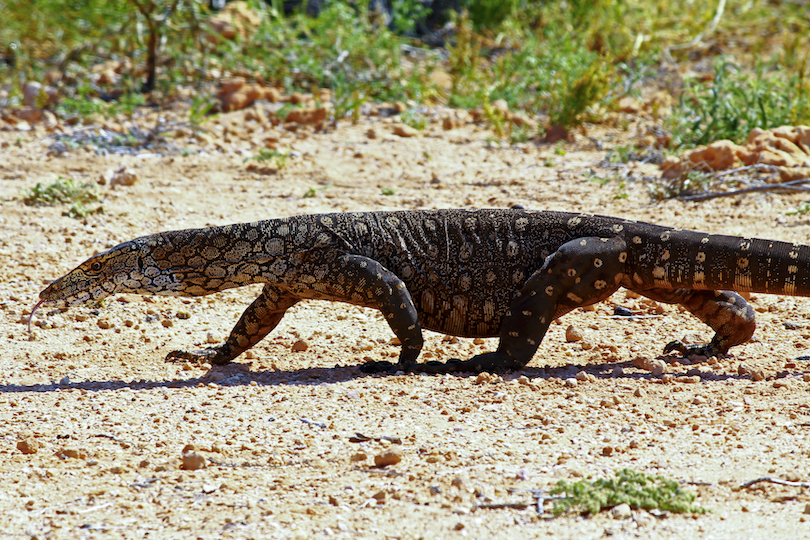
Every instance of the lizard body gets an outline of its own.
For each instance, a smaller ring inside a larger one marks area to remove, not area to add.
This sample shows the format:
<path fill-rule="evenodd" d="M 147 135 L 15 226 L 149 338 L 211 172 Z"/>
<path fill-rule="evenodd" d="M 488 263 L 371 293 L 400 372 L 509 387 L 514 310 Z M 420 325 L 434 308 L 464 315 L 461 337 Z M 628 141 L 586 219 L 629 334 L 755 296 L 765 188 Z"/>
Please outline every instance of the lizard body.
<path fill-rule="evenodd" d="M 659 301 L 682 304 L 717 332 L 709 344 L 688 346 L 673 341 L 665 350 L 714 355 L 750 339 L 755 327 L 753 308 L 733 290 L 810 297 L 810 246 L 760 239 L 708 234 L 610 217 L 561 212 L 506 209 L 454 210 L 416 210 L 304 215 L 249 223 L 164 232 L 131 240 L 92 257 L 42 291 L 39 302 L 65 307 L 123 292 L 197 297 L 252 283 L 264 283 L 261 295 L 247 308 L 224 344 L 194 352 L 173 351 L 166 358 L 228 363 L 272 331 L 290 306 L 304 299 L 325 299 L 378 308 L 403 344 L 396 369 L 431 371 L 518 369 L 530 361 L 552 321 L 575 308 L 602 301 L 622 286 Z M 497 351 L 481 354 L 467 361 L 415 364 L 423 343 L 422 328 L 462 337 L 501 337 Z M 366 364 L 367 371 L 392 368 L 388 362 Z"/>

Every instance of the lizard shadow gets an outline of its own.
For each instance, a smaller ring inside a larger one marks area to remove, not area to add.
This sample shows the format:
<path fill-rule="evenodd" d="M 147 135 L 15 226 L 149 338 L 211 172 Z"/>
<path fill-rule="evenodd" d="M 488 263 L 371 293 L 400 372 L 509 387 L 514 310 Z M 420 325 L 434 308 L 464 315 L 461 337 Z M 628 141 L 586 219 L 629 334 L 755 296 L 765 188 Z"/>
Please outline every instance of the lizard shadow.
<path fill-rule="evenodd" d="M 234 363 L 215 367 L 203 375 L 167 380 L 143 380 L 127 381 L 115 379 L 107 380 L 88 380 L 75 382 L 39 384 L 0 384 L 0 394 L 62 392 L 70 390 L 97 392 L 125 389 L 136 391 L 164 388 L 187 388 L 214 383 L 220 386 L 230 387 L 255 385 L 260 386 L 302 385 L 313 386 L 346 382 L 366 378 L 386 378 L 403 375 L 400 373 L 364 373 L 358 365 L 327 367 L 307 367 L 289 370 L 272 370 L 252 371 L 248 363 Z M 615 373 L 616 368 L 629 369 L 632 365 L 630 361 L 583 365 L 570 365 L 550 367 L 528 367 L 518 371 L 507 372 L 500 374 L 508 381 L 525 375 L 529 382 L 539 379 L 548 381 L 556 380 L 564 384 L 579 372 L 584 371 L 599 379 L 661 381 L 648 372 L 631 372 Z M 749 375 L 705 372 L 701 374 L 701 382 L 733 380 L 751 380 Z M 460 378 L 477 378 L 478 374 L 467 372 L 459 372 L 454 375 Z M 432 377 L 441 377 L 445 374 L 427 374 Z M 425 374 L 415 373 L 404 376 L 417 376 Z"/>

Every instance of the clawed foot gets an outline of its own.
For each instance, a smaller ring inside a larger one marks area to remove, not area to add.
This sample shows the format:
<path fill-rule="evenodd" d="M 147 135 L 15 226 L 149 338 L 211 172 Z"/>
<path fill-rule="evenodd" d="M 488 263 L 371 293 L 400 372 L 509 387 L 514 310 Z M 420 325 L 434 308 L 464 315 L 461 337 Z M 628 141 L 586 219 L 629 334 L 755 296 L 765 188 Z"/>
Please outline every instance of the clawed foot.
<path fill-rule="evenodd" d="M 667 344 L 664 349 L 664 354 L 667 354 L 673 351 L 677 351 L 685 358 L 694 355 L 709 357 L 715 356 L 720 353 L 712 343 L 694 344 L 686 344 L 679 340 L 675 340 Z"/>
<path fill-rule="evenodd" d="M 186 361 L 200 365 L 206 363 L 213 365 L 222 365 L 230 363 L 231 359 L 226 356 L 223 352 L 223 346 L 209 348 L 192 351 L 175 350 L 167 354 L 165 358 L 166 362 L 177 362 Z"/>

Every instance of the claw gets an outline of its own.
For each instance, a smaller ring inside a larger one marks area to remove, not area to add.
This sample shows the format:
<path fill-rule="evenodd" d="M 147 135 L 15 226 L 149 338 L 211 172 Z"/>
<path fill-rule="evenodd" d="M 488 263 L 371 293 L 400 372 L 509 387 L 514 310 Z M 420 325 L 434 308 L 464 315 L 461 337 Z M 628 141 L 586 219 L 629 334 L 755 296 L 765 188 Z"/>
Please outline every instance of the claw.
<path fill-rule="evenodd" d="M 679 340 L 675 340 L 667 344 L 664 349 L 664 354 L 668 354 L 673 351 L 676 351 L 680 353 L 682 357 L 687 358 L 692 355 L 696 355 L 708 357 L 716 356 L 719 352 L 714 345 L 710 343 L 694 344 L 686 344 Z"/>
<path fill-rule="evenodd" d="M 225 358 L 221 351 L 222 346 L 192 351 L 188 351 L 178 350 L 172 351 L 165 356 L 165 361 L 173 363 L 183 361 L 187 361 L 198 364 L 208 363 L 212 365 L 223 365 L 231 362 L 231 359 Z"/>

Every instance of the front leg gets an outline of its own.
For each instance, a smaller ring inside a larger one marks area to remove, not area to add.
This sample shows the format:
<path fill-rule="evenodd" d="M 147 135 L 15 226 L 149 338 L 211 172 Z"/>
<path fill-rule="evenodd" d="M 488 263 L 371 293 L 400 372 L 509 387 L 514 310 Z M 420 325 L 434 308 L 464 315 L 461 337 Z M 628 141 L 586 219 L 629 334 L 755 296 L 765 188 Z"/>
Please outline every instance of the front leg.
<path fill-rule="evenodd" d="M 296 303 L 300 299 L 267 283 L 261 293 L 243 313 L 224 344 L 196 351 L 186 351 L 178 350 L 170 352 L 166 357 L 166 361 L 177 361 L 186 360 L 198 363 L 206 362 L 215 365 L 223 365 L 229 363 L 240 354 L 255 345 L 277 326 L 287 309 Z"/>
<path fill-rule="evenodd" d="M 318 298 L 378 308 L 394 333 L 400 339 L 401 347 L 398 364 L 387 362 L 370 362 L 363 365 L 362 369 L 367 372 L 406 370 L 415 363 L 423 345 L 422 331 L 417 311 L 406 285 L 400 278 L 377 261 L 368 257 L 334 251 L 313 252 L 309 264 L 310 270 L 319 269 L 313 273 L 301 271 L 291 278 L 293 282 L 288 285 L 291 291 L 299 297 Z M 314 273 L 320 274 L 316 280 Z"/>
<path fill-rule="evenodd" d="M 618 289 L 624 274 L 627 249 L 625 242 L 620 238 L 585 237 L 569 241 L 547 258 L 542 268 L 532 275 L 517 294 L 502 322 L 499 347 L 495 352 L 485 353 L 464 361 L 453 359 L 444 364 L 433 362 L 414 366 L 414 371 L 433 373 L 442 373 L 456 371 L 469 371 L 473 372 L 518 370 L 525 366 L 532 358 L 553 320 L 578 307 L 594 304 L 607 298 Z"/>

